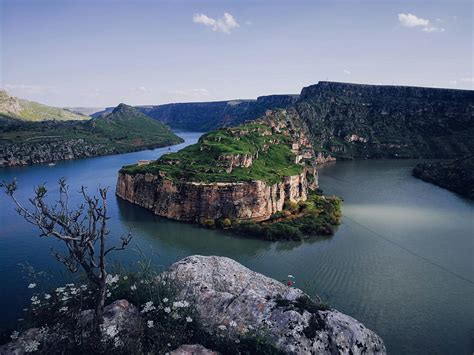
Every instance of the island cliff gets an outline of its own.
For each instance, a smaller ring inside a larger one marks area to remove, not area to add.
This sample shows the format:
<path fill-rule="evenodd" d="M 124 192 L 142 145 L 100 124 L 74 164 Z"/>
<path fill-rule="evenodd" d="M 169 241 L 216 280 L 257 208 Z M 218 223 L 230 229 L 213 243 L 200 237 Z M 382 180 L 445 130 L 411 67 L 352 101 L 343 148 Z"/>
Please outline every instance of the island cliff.
<path fill-rule="evenodd" d="M 117 196 L 151 210 L 158 215 L 177 220 L 195 222 L 210 226 L 221 224 L 225 227 L 236 226 L 245 221 L 255 222 L 288 219 L 294 220 L 319 210 L 314 205 L 316 199 L 318 205 L 333 206 L 332 200 L 327 201 L 324 196 L 314 196 L 313 191 L 319 186 L 316 166 L 322 157 L 316 156 L 309 138 L 306 126 L 294 110 L 267 111 L 266 116 L 238 127 L 223 129 L 203 135 L 197 144 L 187 147 L 179 152 L 165 155 L 156 161 L 122 168 L 119 173 L 116 190 Z M 337 224 L 338 211 L 330 211 L 336 213 L 328 224 Z M 297 228 L 293 225 L 284 228 Z"/>

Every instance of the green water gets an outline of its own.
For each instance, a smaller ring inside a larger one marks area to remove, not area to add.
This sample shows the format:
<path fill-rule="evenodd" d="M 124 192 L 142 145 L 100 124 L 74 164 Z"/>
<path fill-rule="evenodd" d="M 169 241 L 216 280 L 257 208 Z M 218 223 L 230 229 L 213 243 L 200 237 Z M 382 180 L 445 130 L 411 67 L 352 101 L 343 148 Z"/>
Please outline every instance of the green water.
<path fill-rule="evenodd" d="M 344 198 L 343 221 L 333 238 L 313 238 L 304 242 L 290 242 L 274 243 L 237 237 L 218 231 L 206 230 L 193 225 L 174 222 L 153 215 L 147 211 L 120 200 L 111 194 L 109 200 L 112 234 L 117 237 L 131 229 L 135 237 L 133 244 L 152 256 L 155 263 L 164 267 L 185 256 L 195 254 L 228 256 L 255 270 L 280 280 L 291 274 L 296 277 L 296 285 L 312 295 L 317 293 L 334 307 L 358 319 L 382 336 L 391 354 L 471 354 L 473 349 L 474 315 L 474 258 L 473 203 L 447 191 L 413 178 L 410 173 L 416 161 L 360 161 L 356 162 L 339 162 L 320 168 L 320 183 L 326 193 L 333 193 Z M 5 328 L 12 325 L 29 299 L 30 293 L 18 263 L 28 261 L 38 270 L 59 271 L 60 265 L 51 257 L 50 247 L 59 248 L 56 242 L 38 238 L 34 229 L 19 218 L 5 197 L 0 196 L 0 227 L 0 327 Z M 41 166 L 0 170 L 0 180 L 16 177 L 20 185 L 19 197 L 24 199 L 31 194 L 31 186 L 44 181 L 52 188 L 59 177 L 66 176 L 71 186 L 87 185 L 90 190 L 99 185 L 114 187 L 118 168 L 142 158 L 150 159 L 167 152 L 167 147 L 158 150 L 60 163 L 53 167 Z M 117 255 L 122 263 L 135 263 L 138 255 L 131 250 Z M 187 143 L 172 148 L 173 151 L 197 140 L 199 133 L 181 132 Z"/>

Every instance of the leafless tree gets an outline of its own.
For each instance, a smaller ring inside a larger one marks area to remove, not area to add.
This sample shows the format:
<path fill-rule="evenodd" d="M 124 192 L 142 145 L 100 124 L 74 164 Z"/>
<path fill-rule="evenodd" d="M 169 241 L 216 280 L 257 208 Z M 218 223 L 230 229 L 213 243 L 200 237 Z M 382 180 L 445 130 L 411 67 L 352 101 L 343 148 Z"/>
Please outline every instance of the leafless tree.
<path fill-rule="evenodd" d="M 15 193 L 17 189 L 16 181 L 8 183 L 4 182 L 0 184 L 5 189 L 5 193 L 11 197 L 16 206 L 17 212 L 27 221 L 40 229 L 40 237 L 52 237 L 63 242 L 67 248 L 65 253 L 53 252 L 56 259 L 61 262 L 73 273 L 82 268 L 90 282 L 96 286 L 98 290 L 95 307 L 94 321 L 97 326 L 103 322 L 103 312 L 107 290 L 106 256 L 113 251 L 122 250 L 128 245 L 132 237 L 130 233 L 121 238 L 121 246 L 106 247 L 106 239 L 110 232 L 107 228 L 107 194 L 108 188 L 99 188 L 99 197 L 91 196 L 86 192 L 86 188 L 82 186 L 79 192 L 85 201 L 75 209 L 70 209 L 69 202 L 69 187 L 63 177 L 59 181 L 59 199 L 49 206 L 45 200 L 48 192 L 44 184 L 34 188 L 35 196 L 28 199 L 33 208 L 27 208 L 16 198 Z"/>

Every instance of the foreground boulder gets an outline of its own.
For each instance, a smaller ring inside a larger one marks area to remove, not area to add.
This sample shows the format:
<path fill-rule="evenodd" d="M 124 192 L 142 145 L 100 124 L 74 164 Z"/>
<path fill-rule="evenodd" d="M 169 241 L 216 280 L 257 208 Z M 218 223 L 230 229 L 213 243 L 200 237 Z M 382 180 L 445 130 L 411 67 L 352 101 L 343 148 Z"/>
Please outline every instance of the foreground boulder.
<path fill-rule="evenodd" d="M 224 332 L 230 336 L 236 336 L 254 330 L 261 330 L 265 332 L 276 347 L 284 352 L 302 354 L 386 354 L 386 349 L 381 338 L 356 320 L 335 310 L 326 310 L 300 290 L 285 285 L 261 274 L 254 272 L 229 258 L 212 256 L 190 256 L 172 265 L 166 275 L 181 283 L 181 297 L 194 303 L 203 323 L 213 333 Z"/>

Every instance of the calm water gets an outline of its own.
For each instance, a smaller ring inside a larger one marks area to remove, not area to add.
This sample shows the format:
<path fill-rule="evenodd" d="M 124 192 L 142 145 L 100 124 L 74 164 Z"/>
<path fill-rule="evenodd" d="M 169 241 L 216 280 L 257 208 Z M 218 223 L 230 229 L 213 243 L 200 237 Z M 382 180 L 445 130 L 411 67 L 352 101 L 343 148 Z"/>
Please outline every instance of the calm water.
<path fill-rule="evenodd" d="M 109 200 L 112 235 L 117 236 L 131 229 L 135 236 L 134 244 L 152 256 L 156 264 L 165 266 L 187 255 L 196 254 L 229 256 L 255 270 L 280 280 L 291 274 L 296 276 L 297 285 L 310 294 L 317 293 L 338 309 L 360 320 L 383 337 L 391 354 L 471 354 L 473 350 L 474 320 L 474 261 L 473 204 L 449 192 L 411 177 L 410 172 L 416 161 L 361 161 L 357 162 L 339 162 L 321 168 L 321 185 L 326 193 L 333 193 L 344 198 L 343 222 L 334 237 L 322 239 L 314 238 L 304 242 L 273 243 L 234 237 L 218 231 L 206 230 L 192 225 L 173 222 L 157 217 L 146 211 L 117 199 L 111 190 Z M 61 266 L 51 257 L 50 248 L 58 248 L 58 243 L 37 237 L 34 229 L 19 218 L 6 198 L 0 195 L 0 283 L 0 328 L 12 325 L 31 295 L 18 263 L 28 261 L 38 270 L 58 271 Z M 82 184 L 92 190 L 99 185 L 115 187 L 117 169 L 139 159 L 155 158 L 169 150 L 164 149 L 59 163 L 55 167 L 41 166 L 0 170 L 0 180 L 16 177 L 20 186 L 19 197 L 23 199 L 31 195 L 31 186 L 45 181 L 55 192 L 55 181 L 62 176 L 67 177 L 73 191 Z M 197 141 L 200 133 L 180 133 L 186 142 L 170 149 L 174 151 Z M 135 263 L 138 257 L 132 250 L 118 254 L 122 263 Z"/>

